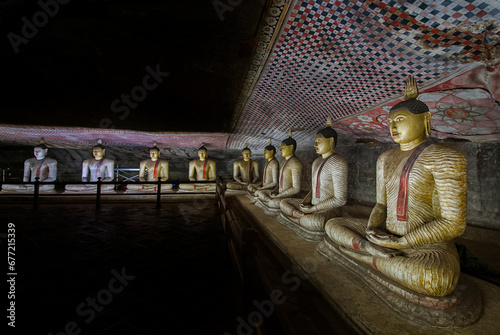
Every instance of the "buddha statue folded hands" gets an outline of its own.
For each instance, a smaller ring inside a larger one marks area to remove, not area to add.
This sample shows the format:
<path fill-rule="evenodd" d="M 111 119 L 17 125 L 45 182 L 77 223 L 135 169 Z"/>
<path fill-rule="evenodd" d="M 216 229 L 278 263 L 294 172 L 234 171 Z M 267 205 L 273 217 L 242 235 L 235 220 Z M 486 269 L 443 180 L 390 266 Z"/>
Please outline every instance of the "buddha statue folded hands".
<path fill-rule="evenodd" d="M 325 224 L 329 219 L 340 216 L 340 207 L 346 203 L 347 199 L 347 164 L 343 158 L 334 152 L 337 141 L 337 133 L 331 127 L 329 120 L 326 127 L 318 132 L 315 141 L 315 148 L 317 153 L 322 155 L 314 161 L 312 165 L 312 189 L 303 200 L 297 199 L 285 199 L 281 200 L 280 205 L 281 212 L 276 220 L 294 230 L 301 238 L 311 241 L 315 241 L 322 240 L 325 234 L 324 229 Z"/>
<path fill-rule="evenodd" d="M 46 157 L 48 149 L 42 137 L 39 144 L 34 147 L 34 155 L 35 157 L 27 159 L 24 163 L 23 182 L 35 182 L 38 177 L 38 181 L 42 183 L 53 182 L 57 179 L 57 161 L 54 159 Z M 34 192 L 34 184 L 2 184 L 2 191 L 28 192 Z M 54 184 L 39 184 L 39 192 L 54 192 L 55 186 Z"/>
<path fill-rule="evenodd" d="M 388 119 L 391 136 L 399 147 L 384 152 L 378 159 L 376 184 L 377 202 L 368 220 L 347 218 L 335 218 L 328 221 L 325 227 L 327 237 L 325 243 L 330 247 L 338 246 L 345 255 L 369 265 L 400 285 L 418 293 L 428 296 L 441 297 L 451 294 L 457 285 L 460 273 L 460 263 L 453 239 L 463 233 L 466 225 L 467 163 L 463 154 L 453 149 L 428 141 L 426 137 L 430 132 L 430 113 L 428 107 L 422 102 L 415 99 L 418 94 L 415 80 L 411 78 L 406 82 L 405 93 L 407 100 L 397 104 L 391 109 Z"/>
<path fill-rule="evenodd" d="M 233 174 L 234 182 L 228 182 L 226 185 L 227 189 L 234 190 L 247 190 L 249 184 L 256 183 L 259 178 L 259 166 L 257 161 L 251 159 L 251 150 L 246 146 L 242 151 L 243 160 L 240 160 L 233 163 Z"/>
<path fill-rule="evenodd" d="M 278 185 L 272 190 L 257 190 L 255 193 L 259 200 L 255 202 L 255 205 L 262 209 L 266 215 L 274 216 L 279 214 L 280 210 L 280 203 L 283 198 L 297 197 L 301 189 L 302 163 L 295 155 L 296 145 L 296 141 L 291 136 L 291 132 L 290 130 L 289 137 L 281 143 L 280 152 L 285 159 L 281 162 L 279 173 Z"/>
<path fill-rule="evenodd" d="M 269 145 L 265 147 L 264 152 L 264 158 L 266 159 L 266 163 L 264 167 L 263 177 L 262 182 L 248 185 L 248 195 L 251 199 L 251 202 L 254 203 L 258 200 L 258 196 L 256 196 L 255 192 L 263 190 L 272 190 L 277 186 L 279 170 L 279 161 L 275 158 L 276 148 L 272 144 L 271 139 Z"/>
<path fill-rule="evenodd" d="M 100 177 L 102 182 L 110 182 L 114 180 L 114 161 L 105 157 L 105 148 L 100 139 L 97 144 L 93 146 L 92 151 L 94 158 L 84 160 L 82 164 L 82 172 L 81 174 L 82 182 L 97 182 Z M 67 184 L 64 190 L 71 192 L 90 192 L 95 193 L 97 190 L 97 184 Z M 115 185 L 110 184 L 101 184 L 101 192 L 114 192 Z"/>
<path fill-rule="evenodd" d="M 183 191 L 206 192 L 214 192 L 216 189 L 215 180 L 216 182 L 216 162 L 207 159 L 208 155 L 208 151 L 206 147 L 202 146 L 198 150 L 198 159 L 192 160 L 189 164 L 189 171 L 188 175 L 190 181 L 194 182 L 196 181 L 198 183 L 179 183 L 179 190 Z"/>
<path fill-rule="evenodd" d="M 161 191 L 166 192 L 171 190 L 173 185 L 170 183 L 162 183 L 167 181 L 169 177 L 169 166 L 167 161 L 159 158 L 161 152 L 155 141 L 154 146 L 149 149 L 150 159 L 143 160 L 140 162 L 139 175 L 139 183 L 127 184 L 127 192 L 157 192 L 158 183 L 146 184 L 141 184 L 141 182 L 154 182 L 161 181 Z"/>

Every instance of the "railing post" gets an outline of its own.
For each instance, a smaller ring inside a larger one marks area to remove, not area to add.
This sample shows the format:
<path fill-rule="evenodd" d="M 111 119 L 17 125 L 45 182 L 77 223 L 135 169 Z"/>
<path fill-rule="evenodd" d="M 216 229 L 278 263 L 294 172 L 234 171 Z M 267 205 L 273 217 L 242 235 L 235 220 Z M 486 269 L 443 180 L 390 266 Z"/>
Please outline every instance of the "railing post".
<path fill-rule="evenodd" d="M 40 185 L 39 179 L 40 179 L 39 177 L 35 177 L 34 190 L 34 202 L 33 204 L 34 208 L 38 208 L 39 188 L 39 183 Z"/>
<path fill-rule="evenodd" d="M 161 177 L 158 178 L 157 195 L 157 200 L 156 207 L 159 208 L 161 207 Z"/>
<path fill-rule="evenodd" d="M 102 177 L 98 177 L 97 186 L 96 203 L 96 207 L 100 207 L 101 191 L 101 189 Z"/>

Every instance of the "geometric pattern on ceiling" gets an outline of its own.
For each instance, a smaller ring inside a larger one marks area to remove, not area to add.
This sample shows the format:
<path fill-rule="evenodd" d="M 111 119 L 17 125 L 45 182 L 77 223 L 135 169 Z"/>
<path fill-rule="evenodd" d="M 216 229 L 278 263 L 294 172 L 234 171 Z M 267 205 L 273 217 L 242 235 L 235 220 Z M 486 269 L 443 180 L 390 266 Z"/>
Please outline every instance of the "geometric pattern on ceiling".
<path fill-rule="evenodd" d="M 500 54 L 500 1 L 477 0 L 389 1 L 324 0 L 320 1 L 298 1 L 292 9 L 272 52 L 269 62 L 242 112 L 233 135 L 229 137 L 228 148 L 243 148 L 246 142 L 251 147 L 261 148 L 266 145 L 266 138 L 273 138 L 278 143 L 285 138 L 289 128 L 303 127 L 306 131 L 293 134 L 298 143 L 311 143 L 317 130 L 323 127 L 328 115 L 339 122 L 359 115 L 364 125 L 341 128 L 349 134 L 359 138 L 368 134 L 359 129 L 386 130 L 377 120 L 387 105 L 392 106 L 402 95 L 404 83 L 409 74 L 416 78 L 422 91 L 452 79 L 485 63 L 489 71 L 498 72 L 498 59 L 493 56 Z M 480 125 L 477 138 L 473 137 L 475 127 L 452 129 L 438 122 L 457 122 L 453 119 L 440 118 L 434 114 L 437 130 L 441 130 L 439 137 L 454 136 L 466 136 L 473 140 L 481 140 L 487 135 L 497 136 L 496 124 Z M 479 113 L 495 123 L 490 114 L 499 111 L 490 105 L 495 102 L 491 91 L 489 99 L 476 99 L 472 92 L 462 95 L 456 92 L 455 97 L 475 100 L 470 105 L 475 108 L 465 120 Z M 489 102 L 489 112 L 479 111 L 476 104 Z"/>

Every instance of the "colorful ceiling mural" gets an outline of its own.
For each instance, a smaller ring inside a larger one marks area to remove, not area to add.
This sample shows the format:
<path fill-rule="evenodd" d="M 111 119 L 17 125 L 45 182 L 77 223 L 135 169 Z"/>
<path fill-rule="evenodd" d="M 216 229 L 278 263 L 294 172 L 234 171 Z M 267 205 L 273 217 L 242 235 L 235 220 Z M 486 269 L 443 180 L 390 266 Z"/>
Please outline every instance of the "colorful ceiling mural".
<path fill-rule="evenodd" d="M 255 147 L 265 146 L 266 138 L 285 139 L 288 128 L 301 127 L 306 130 L 293 135 L 299 143 L 311 144 L 316 131 L 324 125 L 327 116 L 332 116 L 335 121 L 334 125 L 347 140 L 370 139 L 386 142 L 391 142 L 385 119 L 388 109 L 402 98 L 405 79 L 410 75 L 415 76 L 421 89 L 420 99 L 428 104 L 432 113 L 433 136 L 439 138 L 455 137 L 475 141 L 499 141 L 500 109 L 500 2 L 483 0 L 383 1 L 332 0 L 316 1 L 295 1 L 290 11 L 264 71 L 242 112 L 227 146 L 237 148 L 247 143 Z"/>

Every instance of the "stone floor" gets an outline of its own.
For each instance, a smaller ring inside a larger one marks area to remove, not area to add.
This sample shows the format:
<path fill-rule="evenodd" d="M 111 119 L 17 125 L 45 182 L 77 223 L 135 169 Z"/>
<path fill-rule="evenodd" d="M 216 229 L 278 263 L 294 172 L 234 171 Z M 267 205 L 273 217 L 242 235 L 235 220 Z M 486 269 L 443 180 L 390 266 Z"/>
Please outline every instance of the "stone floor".
<path fill-rule="evenodd" d="M 235 333 L 238 315 L 241 311 L 241 294 L 239 281 L 228 256 L 224 236 L 216 217 L 216 207 L 208 201 L 187 201 L 183 203 L 167 203 L 157 210 L 154 203 L 132 204 L 103 204 L 98 211 L 93 204 L 42 205 L 37 211 L 29 205 L 8 205 L 0 203 L 2 234 L 6 232 L 6 226 L 9 221 L 16 225 L 16 334 L 115 334 L 119 335 L 136 334 L 214 334 Z M 5 251 L 5 235 L 0 235 Z"/>

